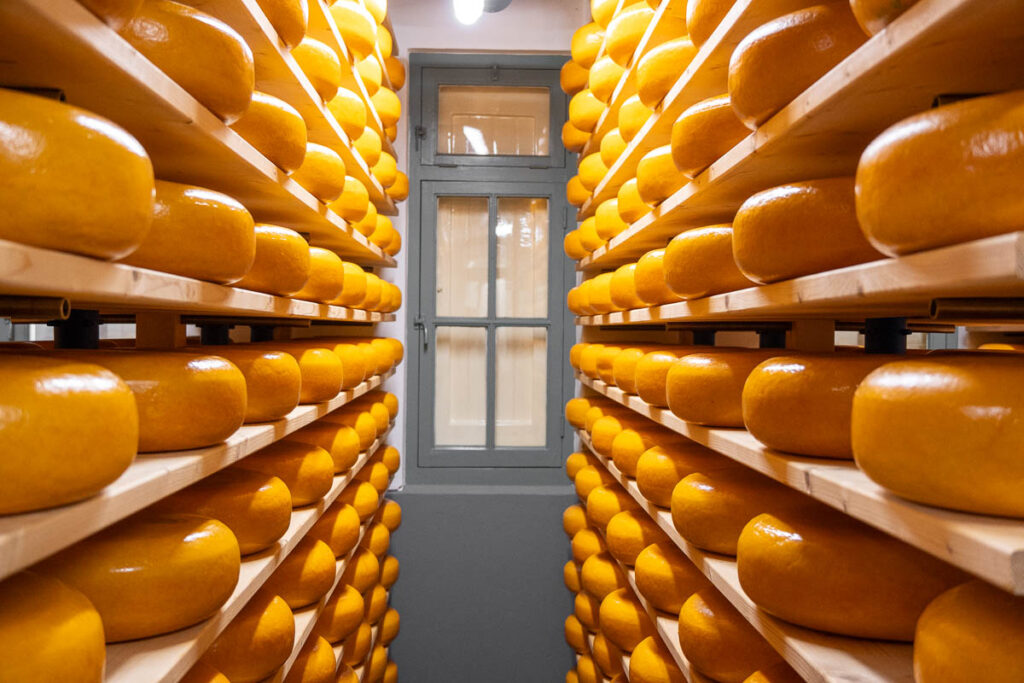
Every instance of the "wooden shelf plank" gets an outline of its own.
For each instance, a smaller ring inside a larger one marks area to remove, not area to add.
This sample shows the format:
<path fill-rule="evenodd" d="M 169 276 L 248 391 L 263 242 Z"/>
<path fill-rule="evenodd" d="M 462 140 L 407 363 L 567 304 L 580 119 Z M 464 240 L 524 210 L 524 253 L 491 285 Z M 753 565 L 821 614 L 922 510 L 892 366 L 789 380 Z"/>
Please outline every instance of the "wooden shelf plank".
<path fill-rule="evenodd" d="M 324 499 L 314 506 L 293 510 L 291 526 L 275 547 L 261 553 L 243 558 L 241 573 L 235 592 L 214 616 L 191 628 L 157 637 L 107 646 L 106 683 L 135 683 L 141 680 L 168 683 L 179 680 L 193 665 L 298 544 L 369 459 L 384 443 L 386 432 L 363 454 L 349 472 L 335 477 L 334 485 Z"/>
<path fill-rule="evenodd" d="M 723 595 L 759 632 L 804 679 L 812 683 L 913 683 L 912 645 L 835 636 L 802 628 L 765 614 L 746 596 L 740 585 L 734 559 L 701 551 L 687 542 L 675 528 L 669 511 L 655 506 L 641 494 L 635 481 L 628 478 L 607 459 L 594 451 L 587 434 L 581 430 L 578 434 L 581 441 L 604 465 L 613 476 L 630 494 L 679 548 L 685 553 Z"/>
<path fill-rule="evenodd" d="M 298 406 L 284 419 L 271 423 L 244 426 L 223 443 L 207 448 L 177 452 L 141 454 L 122 476 L 95 496 L 71 505 L 28 513 L 0 517 L 0 579 L 28 566 L 132 514 L 165 497 L 224 468 L 306 426 L 325 415 L 379 387 L 388 378 L 394 374 L 393 370 L 383 375 L 376 376 L 324 403 Z"/>
<path fill-rule="evenodd" d="M 928 553 L 978 576 L 1014 594 L 1024 595 L 1024 524 L 1016 520 L 961 513 L 923 506 L 896 497 L 873 482 L 851 462 L 797 456 L 767 449 L 745 430 L 702 427 L 687 423 L 666 410 L 652 407 L 637 396 L 626 394 L 619 389 L 577 373 L 578 381 L 619 403 L 675 432 L 687 437 Z"/>
<path fill-rule="evenodd" d="M 69 102 L 105 117 L 124 127 L 145 146 L 159 178 L 203 186 L 229 194 L 244 204 L 259 222 L 282 225 L 310 234 L 313 243 L 334 249 L 359 263 L 394 267 L 394 261 L 281 171 L 75 0 L 13 0 L 0 4 L 0 81 L 9 86 L 60 88 Z"/>
<path fill-rule="evenodd" d="M 896 259 L 886 259 L 764 286 L 750 288 L 691 301 L 601 315 L 578 317 L 577 323 L 583 325 L 653 324 L 672 322 L 731 320 L 760 320 L 806 318 L 824 318 L 858 320 L 870 317 L 893 315 L 928 319 L 931 300 L 944 297 L 1024 296 L 1024 232 L 1006 234 L 910 255 Z"/>
<path fill-rule="evenodd" d="M 930 108 L 935 98 L 941 94 L 994 92 L 1024 87 L 1024 73 L 1017 67 L 1024 59 L 1024 7 L 1017 3 L 994 3 L 983 0 L 923 0 L 866 43 L 688 185 L 579 265 L 582 270 L 605 269 L 634 260 L 648 250 L 664 246 L 670 238 L 687 228 L 730 220 L 742 202 L 754 193 L 786 182 L 853 174 L 862 149 L 888 126 L 906 117 Z M 653 130 L 667 131 L 661 117 L 653 118 L 640 136 L 645 142 Z M 739 2 L 727 18 L 735 19 L 743 5 Z M 655 142 L 666 139 L 663 133 L 649 138 Z M 725 92 L 723 72 L 718 94 Z M 672 92 L 678 94 L 687 74 Z"/>
<path fill-rule="evenodd" d="M 75 308 L 95 308 L 113 311 L 134 311 L 155 310 L 207 315 L 309 319 L 337 322 L 374 323 L 395 320 L 394 314 L 365 311 L 270 295 L 117 263 L 0 240 L 0 292 L 7 295 L 67 297 Z"/>

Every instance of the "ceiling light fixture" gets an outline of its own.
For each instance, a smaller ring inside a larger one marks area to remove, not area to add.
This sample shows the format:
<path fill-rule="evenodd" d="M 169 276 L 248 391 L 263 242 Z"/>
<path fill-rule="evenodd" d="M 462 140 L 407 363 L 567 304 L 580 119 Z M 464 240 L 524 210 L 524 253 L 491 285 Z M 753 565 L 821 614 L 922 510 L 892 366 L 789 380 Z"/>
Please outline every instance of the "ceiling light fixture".
<path fill-rule="evenodd" d="M 485 0 L 453 0 L 455 18 L 461 23 L 468 26 L 477 22 L 484 12 Z"/>

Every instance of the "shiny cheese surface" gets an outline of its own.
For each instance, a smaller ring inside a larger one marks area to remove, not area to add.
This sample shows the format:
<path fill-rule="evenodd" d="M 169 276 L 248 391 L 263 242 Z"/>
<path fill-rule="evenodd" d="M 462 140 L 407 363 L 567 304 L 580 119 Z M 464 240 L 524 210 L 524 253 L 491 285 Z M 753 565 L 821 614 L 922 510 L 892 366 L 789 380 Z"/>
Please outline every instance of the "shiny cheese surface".
<path fill-rule="evenodd" d="M 279 668 L 291 654 L 295 635 L 295 623 L 293 615 L 286 602 L 280 597 L 268 592 L 260 592 L 255 595 L 217 638 L 203 656 L 203 660 L 220 670 L 234 683 L 255 683 L 267 677 Z"/>
<path fill-rule="evenodd" d="M 268 446 L 243 460 L 236 466 L 278 476 L 290 490 L 293 507 L 305 506 L 322 499 L 333 486 L 334 462 L 329 452 L 318 446 L 299 442 L 282 440 Z"/>
<path fill-rule="evenodd" d="M 743 427 L 742 394 L 748 375 L 762 362 L 779 354 L 779 350 L 763 349 L 739 349 L 717 348 L 704 352 L 691 353 L 682 357 L 669 370 L 665 379 L 667 405 L 672 412 L 683 420 L 702 425 L 722 427 Z"/>
<path fill-rule="evenodd" d="M 686 109 L 673 124 L 671 136 L 672 157 L 676 167 L 687 178 L 694 178 L 750 134 L 749 129 L 738 119 L 727 94 L 698 102 Z"/>
<path fill-rule="evenodd" d="M 731 225 L 716 225 L 685 231 L 672 239 L 665 251 L 665 270 L 667 286 L 677 295 L 687 300 L 700 298 L 746 288 L 752 284 L 737 266 L 733 254 L 733 230 Z"/>
<path fill-rule="evenodd" d="M 608 640 L 623 650 L 632 652 L 637 645 L 646 638 L 655 635 L 655 628 L 650 618 L 630 588 L 623 588 L 609 594 L 600 604 L 599 620 L 601 631 Z"/>
<path fill-rule="evenodd" d="M 308 279 L 302 289 L 294 294 L 293 298 L 326 303 L 332 301 L 343 292 L 345 271 L 341 258 L 334 252 L 321 247 L 310 247 L 310 270 Z"/>
<path fill-rule="evenodd" d="M 297 110 L 286 102 L 263 92 L 255 91 L 250 104 L 244 115 L 232 125 L 231 128 L 283 171 L 290 172 L 300 167 L 306 154 L 307 136 L 306 124 Z"/>
<path fill-rule="evenodd" d="M 374 52 L 378 28 L 377 23 L 361 2 L 354 0 L 339 0 L 331 5 L 330 11 L 339 30 L 344 43 L 356 60 L 362 60 Z"/>
<path fill-rule="evenodd" d="M 639 61 L 636 73 L 637 92 L 642 103 L 652 109 L 656 108 L 674 85 L 696 55 L 698 49 L 689 38 L 684 36 L 667 41 L 648 51 Z"/>
<path fill-rule="evenodd" d="M 274 572 L 264 585 L 264 589 L 282 597 L 293 610 L 310 605 L 318 601 L 331 589 L 337 573 L 336 557 L 330 547 L 321 540 L 307 537 L 303 539 Z"/>
<path fill-rule="evenodd" d="M 343 192 L 346 181 L 346 165 L 337 152 L 328 147 L 314 143 L 307 143 L 306 153 L 301 165 L 292 175 L 292 179 L 322 202 L 329 203 L 339 198 Z"/>
<path fill-rule="evenodd" d="M 670 654 L 660 640 L 660 636 L 652 636 L 641 641 L 634 649 L 629 659 L 629 683 L 684 683 L 686 679 L 675 663 Z"/>
<path fill-rule="evenodd" d="M 301 373 L 298 362 L 288 353 L 266 349 L 258 349 L 250 347 L 235 348 L 231 345 L 196 347 L 197 351 L 226 358 L 241 371 L 245 379 L 247 397 L 245 423 L 256 423 L 274 421 L 286 416 L 298 405 L 301 389 Z"/>
<path fill-rule="evenodd" d="M 662 541 L 648 546 L 637 556 L 635 564 L 635 579 L 638 590 L 655 608 L 670 614 L 678 614 L 684 602 L 696 591 L 710 587 L 710 583 L 701 572 L 673 543 Z"/>
<path fill-rule="evenodd" d="M 308 23 L 308 0 L 257 0 L 257 3 L 284 44 L 288 47 L 293 47 L 299 44 L 306 32 Z"/>
<path fill-rule="evenodd" d="M 309 277 L 310 267 L 310 248 L 305 239 L 296 231 L 274 225 L 256 224 L 254 229 L 255 239 L 255 250 L 253 263 L 243 278 L 234 285 L 239 288 L 252 290 L 280 296 L 289 296 L 301 290 Z"/>

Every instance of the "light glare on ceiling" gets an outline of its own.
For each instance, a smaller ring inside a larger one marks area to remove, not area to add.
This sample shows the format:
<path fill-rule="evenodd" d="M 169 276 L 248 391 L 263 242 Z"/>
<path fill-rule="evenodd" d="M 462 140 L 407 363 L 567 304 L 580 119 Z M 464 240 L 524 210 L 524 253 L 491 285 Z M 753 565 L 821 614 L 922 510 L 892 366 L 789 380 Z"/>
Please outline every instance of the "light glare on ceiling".
<path fill-rule="evenodd" d="M 471 25 L 477 22 L 482 15 L 484 10 L 484 0 L 453 0 L 454 12 L 457 20 L 464 25 Z"/>

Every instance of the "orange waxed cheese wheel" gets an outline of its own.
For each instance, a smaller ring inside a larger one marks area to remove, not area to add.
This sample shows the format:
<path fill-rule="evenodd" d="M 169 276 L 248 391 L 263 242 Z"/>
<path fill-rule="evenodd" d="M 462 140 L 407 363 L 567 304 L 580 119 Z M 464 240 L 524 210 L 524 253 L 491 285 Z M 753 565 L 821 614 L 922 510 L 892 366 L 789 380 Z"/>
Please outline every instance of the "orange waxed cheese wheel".
<path fill-rule="evenodd" d="M 578 130 L 588 133 L 593 132 L 607 107 L 599 100 L 594 95 L 588 88 L 581 91 L 572 97 L 569 104 L 569 120 Z"/>
<path fill-rule="evenodd" d="M 617 346 L 605 346 L 598 355 L 597 362 L 597 369 L 598 375 L 602 381 L 609 384 L 613 383 L 612 371 L 614 360 L 623 349 Z"/>
<path fill-rule="evenodd" d="M 378 29 L 377 23 L 372 15 L 365 8 L 362 3 L 355 0 L 339 0 L 331 5 L 330 12 L 341 34 L 342 40 L 355 60 L 362 60 L 374 52 Z"/>
<path fill-rule="evenodd" d="M 391 187 L 397 179 L 397 160 L 389 152 L 382 152 L 378 161 L 371 170 L 374 177 L 385 189 Z"/>
<path fill-rule="evenodd" d="M 860 638 L 909 641 L 913 639 L 916 622 L 927 605 L 942 592 L 966 580 L 964 572 L 830 508 L 817 503 L 776 515 L 763 514 L 751 520 L 743 530 L 738 544 L 737 569 L 743 591 L 763 610 L 789 622 L 817 630 Z"/>
<path fill-rule="evenodd" d="M 263 12 L 283 43 L 290 48 L 299 44 L 306 32 L 308 24 L 308 7 L 307 0 L 257 0 L 257 4 Z"/>
<path fill-rule="evenodd" d="M 403 171 L 397 171 L 395 181 L 386 191 L 387 195 L 393 200 L 398 202 L 403 201 L 409 196 L 409 178 Z"/>
<path fill-rule="evenodd" d="M 291 178 L 315 197 L 323 202 L 331 202 L 339 198 L 343 191 L 346 180 L 346 166 L 338 153 L 328 147 L 314 143 L 308 143 L 306 153 L 301 166 L 292 174 Z"/>
<path fill-rule="evenodd" d="M 149 232 L 139 248 L 120 261 L 127 264 L 223 284 L 230 284 L 241 280 L 254 262 L 256 243 L 253 218 L 243 205 L 227 195 L 200 187 L 164 181 L 156 181 L 154 216 Z"/>
<path fill-rule="evenodd" d="M 623 650 L 631 651 L 644 639 L 656 634 L 655 628 L 650 618 L 630 588 L 623 588 L 609 594 L 600 604 L 599 621 L 601 629 L 607 639 Z"/>
<path fill-rule="evenodd" d="M 574 485 L 577 495 L 585 502 L 589 495 L 594 489 L 614 481 L 614 479 L 610 473 L 601 466 L 588 465 L 580 470 L 574 478 Z"/>
<path fill-rule="evenodd" d="M 392 56 L 385 59 L 385 66 L 392 86 L 397 92 L 403 88 L 406 81 L 406 71 L 404 63 L 396 57 Z"/>
<path fill-rule="evenodd" d="M 673 158 L 671 145 L 665 145 L 652 150 L 642 157 L 637 166 L 637 186 L 640 197 L 645 203 L 653 206 L 659 204 L 671 196 L 686 184 L 687 178 L 677 170 Z"/>
<path fill-rule="evenodd" d="M 746 678 L 742 683 L 803 683 L 804 680 L 786 661 L 778 662 L 774 665 L 765 667 L 755 672 Z"/>
<path fill-rule="evenodd" d="M 606 52 L 615 63 L 624 68 L 628 66 L 644 34 L 655 16 L 654 10 L 643 4 L 637 4 L 623 10 L 611 20 L 607 28 L 605 43 Z"/>
<path fill-rule="evenodd" d="M 691 40 L 685 36 L 667 41 L 649 50 L 639 61 L 636 74 L 637 92 L 642 102 L 651 109 L 655 108 L 670 91 L 697 53 L 697 49 Z"/>
<path fill-rule="evenodd" d="M 380 582 L 386 589 L 390 589 L 396 582 L 399 576 L 399 561 L 393 556 L 388 555 L 380 564 Z"/>
<path fill-rule="evenodd" d="M 383 78 L 383 70 L 380 60 L 379 62 L 374 55 L 366 58 L 354 65 L 357 73 L 367 92 L 370 96 L 374 95 L 378 91 L 382 84 Z"/>
<path fill-rule="evenodd" d="M 580 571 L 580 582 L 582 589 L 592 596 L 597 600 L 602 600 L 611 592 L 628 586 L 625 575 L 619 565 L 607 551 L 590 556 L 583 564 Z"/>
<path fill-rule="evenodd" d="M 390 644 L 397 636 L 400 628 L 400 616 L 398 611 L 393 608 L 389 608 L 385 613 L 381 621 L 379 638 L 381 643 L 386 646 Z"/>
<path fill-rule="evenodd" d="M 320 500 L 327 494 L 333 484 L 334 462 L 329 452 L 319 446 L 293 441 L 282 440 L 270 445 L 249 456 L 236 466 L 275 475 L 283 481 L 290 491 L 293 507 L 305 506 Z"/>
<path fill-rule="evenodd" d="M 605 134 L 600 143 L 599 150 L 605 165 L 611 168 L 626 151 L 627 145 L 618 128 L 614 128 Z"/>
<path fill-rule="evenodd" d="M 608 56 L 604 56 L 597 59 L 589 72 L 588 85 L 593 96 L 604 104 L 608 104 L 625 71 L 622 67 L 617 64 Z"/>
<path fill-rule="evenodd" d="M 255 251 L 252 265 L 243 278 L 235 284 L 236 287 L 283 296 L 289 296 L 302 289 L 309 277 L 310 263 L 309 245 L 300 234 L 290 229 L 272 225 L 256 224 L 254 229 L 255 237 Z"/>
<path fill-rule="evenodd" d="M 617 195 L 619 215 L 625 222 L 631 224 L 637 222 L 652 211 L 652 208 L 644 202 L 640 195 L 637 178 L 633 177 L 621 186 Z"/>
<path fill-rule="evenodd" d="M 572 554 L 575 561 L 582 566 L 588 558 L 606 550 L 606 546 L 604 541 L 597 530 L 591 528 L 587 528 L 580 531 L 573 536 L 571 543 Z"/>
<path fill-rule="evenodd" d="M 382 87 L 377 93 L 372 96 L 371 102 L 381 121 L 383 127 L 395 126 L 401 118 L 401 101 L 396 93 L 386 88 Z"/>
<path fill-rule="evenodd" d="M 338 91 L 340 84 L 341 65 L 338 53 L 326 44 L 309 36 L 305 36 L 296 47 L 292 49 L 291 54 L 322 100 L 328 102 L 334 98 Z"/>
<path fill-rule="evenodd" d="M 567 589 L 576 594 L 582 590 L 582 579 L 581 574 L 582 568 L 574 561 L 570 559 L 563 567 L 563 581 Z"/>
<path fill-rule="evenodd" d="M 330 642 L 335 643 L 342 641 L 359 627 L 365 610 L 365 602 L 359 591 L 350 585 L 341 584 L 330 597 L 316 625 L 316 632 Z"/>
<path fill-rule="evenodd" d="M 604 530 L 614 516 L 623 511 L 631 511 L 640 509 L 638 503 L 620 486 L 616 483 L 611 483 L 604 486 L 598 487 L 591 491 L 586 500 L 587 517 L 594 526 Z"/>
<path fill-rule="evenodd" d="M 104 630 L 100 615 L 87 598 L 80 592 L 53 578 L 26 570 L 5 579 L 0 585 L 0 679 L 28 683 L 45 683 L 49 681 L 65 681 L 69 683 L 92 683 L 103 679 L 105 655 Z"/>
<path fill-rule="evenodd" d="M 306 153 L 306 147 L 308 142 L 306 125 L 302 117 L 296 109 L 282 100 L 262 92 L 256 91 L 248 108 L 243 116 L 233 124 L 231 128 L 283 171 L 290 172 L 300 168 Z"/>
<path fill-rule="evenodd" d="M 615 15 L 618 3 L 617 0 L 590 0 L 590 11 L 595 24 L 602 28 L 607 28 L 609 24 Z"/>
<path fill-rule="evenodd" d="M 658 407 L 668 407 L 667 383 L 670 372 L 675 366 L 679 359 L 677 353 L 667 350 L 656 350 L 646 354 L 637 362 L 635 380 L 637 393 L 645 402 Z"/>
<path fill-rule="evenodd" d="M 203 660 L 228 676 L 233 683 L 254 683 L 267 677 L 283 664 L 292 652 L 295 634 L 294 618 L 287 604 L 282 598 L 271 593 L 261 592 L 256 594 L 213 643 L 203 656 Z"/>
<path fill-rule="evenodd" d="M 635 467 L 635 477 L 638 488 L 645 498 L 660 507 L 669 508 L 673 491 L 677 483 L 685 477 L 698 472 L 707 472 L 730 467 L 730 462 L 707 448 L 694 442 L 677 441 L 673 443 L 655 446 L 644 451 L 637 460 Z"/>
<path fill-rule="evenodd" d="M 347 566 L 342 577 L 342 582 L 365 594 L 378 582 L 380 574 L 380 564 L 376 556 L 368 550 L 360 547 L 356 549 Z"/>
<path fill-rule="evenodd" d="M 335 502 L 321 517 L 310 531 L 308 537 L 323 541 L 331 548 L 336 557 L 343 557 L 356 547 L 359 537 L 361 521 L 357 512 L 351 505 Z"/>
<path fill-rule="evenodd" d="M 344 502 L 355 508 L 361 520 L 365 521 L 370 518 L 377 509 L 380 497 L 379 493 L 372 485 L 367 482 L 353 482 L 339 495 L 339 500 Z"/>
<path fill-rule="evenodd" d="M 361 136 L 353 141 L 355 150 L 371 169 L 378 162 L 383 149 L 383 145 L 382 140 L 379 134 L 371 128 L 365 128 Z"/>
<path fill-rule="evenodd" d="M 243 38 L 228 25 L 203 12 L 170 0 L 145 0 L 135 18 L 118 31 L 122 37 L 204 106 L 228 124 L 243 116 L 250 103 L 255 83 L 253 54 Z"/>
<path fill-rule="evenodd" d="M 66 359 L 0 354 L 0 383 L 4 388 L 0 404 L 0 414 L 20 417 L 5 419 L 0 424 L 0 451 L 6 455 L 0 459 L 0 514 L 11 514 L 61 505 L 90 497 L 118 478 L 134 460 L 139 442 L 139 417 L 135 398 L 129 386 L 115 373 L 97 365 Z"/>
<path fill-rule="evenodd" d="M 645 302 L 637 295 L 635 277 L 636 264 L 627 264 L 618 268 L 613 275 L 610 283 L 611 301 L 619 310 L 627 310 L 646 307 Z"/>
<path fill-rule="evenodd" d="M 211 616 L 231 595 L 238 580 L 240 564 L 239 546 L 231 530 L 221 522 L 194 515 L 172 515 L 143 511 L 65 549 L 36 566 L 39 572 L 55 577 L 84 594 L 100 613 L 107 642 L 131 640 L 167 633 L 195 624 Z"/>
<path fill-rule="evenodd" d="M 666 249 L 664 261 L 667 285 L 674 293 L 687 300 L 699 298 L 746 288 L 752 284 L 737 266 L 733 254 L 733 228 L 729 225 L 717 225 L 685 231 L 673 238 Z"/>
<path fill-rule="evenodd" d="M 587 87 L 589 79 L 589 70 L 581 66 L 570 59 L 562 67 L 560 73 L 560 85 L 562 89 L 567 95 L 572 96 L 579 92 Z"/>
<path fill-rule="evenodd" d="M 647 450 L 662 442 L 662 435 L 656 427 L 646 428 L 639 425 L 634 428 L 623 429 L 614 439 L 611 446 L 611 459 L 619 470 L 625 475 L 632 478 L 637 477 L 637 467 L 640 456 Z"/>
<path fill-rule="evenodd" d="M 755 129 L 781 110 L 862 44 L 866 38 L 846 2 L 831 2 L 802 9 L 767 22 L 747 35 L 733 51 L 729 64 L 728 89 L 735 113 L 749 128 Z M 780 69 L 778 64 L 787 64 L 786 68 Z"/>
<path fill-rule="evenodd" d="M 392 500 L 388 500 L 382 505 L 380 513 L 380 520 L 389 531 L 393 533 L 400 527 L 402 520 L 402 510 L 400 504 Z"/>
<path fill-rule="evenodd" d="M 591 23 L 583 26 L 574 33 L 571 42 L 571 48 L 572 60 L 584 68 L 590 69 L 596 60 L 601 47 L 604 41 L 605 34 L 600 25 L 596 23 Z"/>
<path fill-rule="evenodd" d="M 586 518 L 586 513 L 580 505 L 570 505 L 563 513 L 563 528 L 570 539 L 579 531 L 590 525 Z"/>
<path fill-rule="evenodd" d="M 588 454 L 581 452 L 574 452 L 567 457 L 565 467 L 567 475 L 570 480 L 575 481 L 576 476 L 583 468 L 594 464 L 594 459 Z M 576 428 L 583 428 L 581 425 Z"/>
<path fill-rule="evenodd" d="M 337 662 L 330 642 L 320 636 L 314 636 L 307 643 L 300 652 L 287 676 L 283 683 L 334 683 Z"/>
<path fill-rule="evenodd" d="M 584 220 L 578 229 L 580 242 L 584 249 L 592 252 L 606 245 L 607 241 L 601 238 L 597 232 L 597 228 L 596 217 L 592 216 Z M 586 286 L 588 281 L 584 281 L 584 286 Z"/>
<path fill-rule="evenodd" d="M 636 365 L 650 349 L 646 347 L 632 347 L 624 349 L 614 359 L 612 371 L 614 384 L 628 394 L 636 394 Z M 635 283 L 635 268 L 634 270 L 634 285 Z"/>
<path fill-rule="evenodd" d="M 686 9 L 686 19 L 689 36 L 694 43 L 699 46 L 706 42 L 737 0 L 689 0 Z"/>
<path fill-rule="evenodd" d="M 297 361 L 289 354 L 276 350 L 228 345 L 195 347 L 195 351 L 226 358 L 241 371 L 245 379 L 247 397 L 245 423 L 267 422 L 283 418 L 298 405 L 301 387 L 301 372 Z"/>
<path fill-rule="evenodd" d="M 369 200 L 369 194 L 364 184 L 353 176 L 346 176 L 341 196 L 329 204 L 329 208 L 348 222 L 358 222 L 364 219 L 372 206 Z"/>
<path fill-rule="evenodd" d="M 343 290 L 345 271 L 341 258 L 335 252 L 319 247 L 310 247 L 310 274 L 304 287 L 292 296 L 296 299 L 308 300 L 326 303 L 333 300 L 339 296 Z"/>
<path fill-rule="evenodd" d="M 722 427 L 743 427 L 742 402 L 742 393 L 747 377 L 760 363 L 779 354 L 779 350 L 763 349 L 732 349 L 723 348 L 685 355 L 669 370 L 666 380 L 667 405 L 672 412 L 683 420 L 702 425 Z"/>
<path fill-rule="evenodd" d="M 592 656 L 588 654 L 578 658 L 576 667 L 579 683 L 602 683 L 603 678 Z"/>
<path fill-rule="evenodd" d="M 308 537 L 303 539 L 274 572 L 264 585 L 264 589 L 281 596 L 293 610 L 310 605 L 321 599 L 333 586 L 337 570 L 335 556 L 329 545 L 320 540 Z"/>
<path fill-rule="evenodd" d="M 629 683 L 685 683 L 686 679 L 673 660 L 671 655 L 665 648 L 657 635 L 645 639 L 638 644 L 631 655 L 629 661 Z"/>
<path fill-rule="evenodd" d="M 297 347 L 285 344 L 271 343 L 268 347 L 286 351 L 298 361 L 301 375 L 300 404 L 318 403 L 335 397 L 340 391 L 343 374 L 342 364 L 337 355 L 325 349 Z"/>
<path fill-rule="evenodd" d="M 596 632 L 598 629 L 599 612 L 601 603 L 585 592 L 579 592 L 574 599 L 574 614 L 581 623 L 591 632 Z"/>
<path fill-rule="evenodd" d="M 354 141 L 362 135 L 366 127 L 367 121 L 367 111 L 366 106 L 359 94 L 340 86 L 333 98 L 328 101 L 328 108 L 347 136 Z"/>
<path fill-rule="evenodd" d="M 622 137 L 628 143 L 634 139 L 652 116 L 653 111 L 644 104 L 637 95 L 632 95 L 622 102 L 619 112 L 618 123 Z"/>
<path fill-rule="evenodd" d="M 356 672 L 351 666 L 343 662 L 338 665 L 339 666 L 335 683 L 360 683 L 359 675 Z"/>
<path fill-rule="evenodd" d="M 590 191 L 584 187 L 578 175 L 570 179 L 567 184 L 566 195 L 570 204 L 579 207 L 589 199 L 591 195 Z"/>
<path fill-rule="evenodd" d="M 607 676 L 612 677 L 618 676 L 624 673 L 623 665 L 622 661 L 623 657 L 621 650 L 607 639 L 603 634 L 599 633 L 594 638 L 592 650 L 592 658 L 599 670 Z"/>
<path fill-rule="evenodd" d="M 657 609 L 670 614 L 678 615 L 683 603 L 695 592 L 711 585 L 701 572 L 673 543 L 660 542 L 649 545 L 637 556 L 635 564 L 635 580 L 638 591 Z"/>
<path fill-rule="evenodd" d="M 382 524 L 379 523 L 370 525 L 359 546 L 367 549 L 379 558 L 383 557 L 388 551 L 390 544 L 390 531 Z"/>
<path fill-rule="evenodd" d="M 230 683 L 229 679 L 209 664 L 201 660 L 196 662 L 186 675 L 180 679 L 180 683 Z"/>
<path fill-rule="evenodd" d="M 603 273 L 592 279 L 589 294 L 589 303 L 592 310 L 598 314 L 606 314 L 616 310 L 611 299 L 611 273 Z M 595 371 L 591 376 L 596 378 L 597 374 Z"/>
<path fill-rule="evenodd" d="M 571 121 L 566 121 L 562 129 L 561 139 L 565 148 L 569 151 L 578 153 L 583 150 L 590 138 L 590 134 L 576 128 Z"/>
<path fill-rule="evenodd" d="M 595 212 L 596 222 L 595 228 L 599 237 L 605 240 L 609 240 L 628 229 L 629 225 L 623 220 L 619 214 L 617 199 L 610 199 L 600 204 Z"/>
<path fill-rule="evenodd" d="M 356 432 L 359 438 L 359 446 L 361 451 L 367 451 L 377 437 L 376 419 L 360 404 L 348 406 L 328 414 L 321 418 L 321 422 L 331 425 L 342 425 L 352 427 Z"/>
<path fill-rule="evenodd" d="M 343 662 L 352 665 L 359 665 L 365 660 L 370 651 L 372 635 L 372 630 L 370 625 L 364 622 L 345 640 L 341 658 Z"/>
<path fill-rule="evenodd" d="M 573 650 L 582 655 L 589 651 L 586 634 L 584 627 L 575 615 L 569 615 L 564 622 L 564 633 L 566 642 Z"/>
<path fill-rule="evenodd" d="M 901 0 L 895 3 L 890 0 L 850 0 L 851 8 L 856 19 L 867 35 L 875 35 L 918 1 L 916 0 Z"/>
<path fill-rule="evenodd" d="M 364 599 L 366 605 L 365 620 L 372 625 L 378 625 L 386 612 L 388 608 L 388 599 L 389 595 L 387 589 L 378 584 L 372 588 Z"/>
<path fill-rule="evenodd" d="M 574 260 L 579 260 L 584 258 L 590 254 L 590 251 L 584 248 L 580 239 L 578 230 L 572 230 L 567 233 L 563 242 L 564 250 L 567 256 Z"/>
<path fill-rule="evenodd" d="M 327 451 L 331 456 L 334 466 L 335 473 L 347 472 L 356 462 L 361 451 L 359 434 L 351 426 L 321 420 L 310 425 L 289 436 L 287 441 L 318 446 Z"/>
<path fill-rule="evenodd" d="M 688 178 L 694 178 L 749 135 L 750 130 L 737 118 L 727 94 L 696 103 L 683 112 L 672 127 L 671 142 L 673 160 L 677 169 Z"/>
<path fill-rule="evenodd" d="M 622 564 L 629 566 L 634 566 L 638 555 L 644 548 L 665 538 L 664 534 L 658 526 L 644 510 L 630 510 L 618 513 L 609 521 L 606 531 L 606 541 L 611 555 Z"/>
<path fill-rule="evenodd" d="M 602 159 L 600 153 L 594 153 L 580 160 L 579 167 L 579 177 L 584 187 L 589 191 L 593 192 L 606 176 L 609 170 Z"/>
<path fill-rule="evenodd" d="M 397 449 L 388 445 L 384 450 L 382 456 L 382 461 L 392 474 L 393 475 L 397 472 L 401 465 L 401 456 Z"/>
<path fill-rule="evenodd" d="M 358 265 L 344 260 L 342 264 L 344 272 L 342 292 L 332 303 L 341 306 L 352 307 L 361 303 L 366 298 L 367 279 L 365 271 Z"/>

